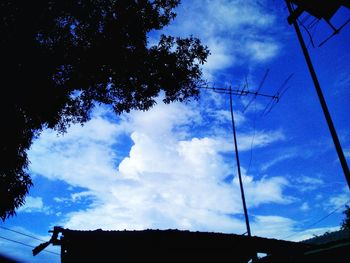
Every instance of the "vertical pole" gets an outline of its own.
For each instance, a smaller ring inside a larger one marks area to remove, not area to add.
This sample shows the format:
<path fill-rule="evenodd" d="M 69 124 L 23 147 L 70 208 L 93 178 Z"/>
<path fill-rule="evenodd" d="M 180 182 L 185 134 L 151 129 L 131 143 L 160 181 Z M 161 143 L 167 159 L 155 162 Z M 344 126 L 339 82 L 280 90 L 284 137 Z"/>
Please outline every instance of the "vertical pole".
<path fill-rule="evenodd" d="M 344 154 L 337 134 L 331 117 L 324 97 L 315 71 L 310 57 L 299 27 L 296 19 L 293 23 L 299 41 L 306 61 L 318 96 L 321 106 L 329 128 L 338 156 L 349 188 L 350 190 L 350 174 L 346 159 Z M 285 0 L 290 14 L 294 13 L 293 12 L 290 0 Z"/>
<path fill-rule="evenodd" d="M 238 174 L 240 187 L 244 213 L 247 231 L 248 236 L 251 236 L 251 232 L 250 227 L 248 215 L 245 198 L 241 173 L 239 156 L 238 151 L 236 133 L 235 124 L 233 112 L 232 98 L 231 87 L 230 89 L 230 104 L 231 114 L 232 126 L 234 142 L 235 149 L 235 153 L 237 165 Z"/>
<path fill-rule="evenodd" d="M 238 152 L 237 139 L 235 125 L 234 117 L 233 112 L 232 93 L 231 86 L 230 89 L 230 93 L 229 91 L 230 99 L 230 107 L 232 124 L 233 136 L 234 140 L 235 152 L 237 166 L 239 181 L 241 194 L 245 219 L 248 237 L 251 237 L 251 233 L 247 208 L 246 205 L 245 197 L 242 179 L 241 173 L 239 156 Z M 252 258 L 253 262 L 256 262 L 258 258 L 256 253 L 255 250 L 252 254 Z"/>

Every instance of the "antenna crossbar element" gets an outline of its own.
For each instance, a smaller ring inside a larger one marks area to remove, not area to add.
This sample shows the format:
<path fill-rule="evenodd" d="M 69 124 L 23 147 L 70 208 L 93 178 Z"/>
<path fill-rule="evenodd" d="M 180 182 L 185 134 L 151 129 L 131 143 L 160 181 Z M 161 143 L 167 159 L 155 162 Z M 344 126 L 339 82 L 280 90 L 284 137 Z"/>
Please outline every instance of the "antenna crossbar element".
<path fill-rule="evenodd" d="M 340 33 L 339 32 L 350 22 L 350 19 L 348 19 L 341 27 L 337 28 L 335 28 L 328 20 L 327 22 L 331 27 L 333 29 L 333 33 L 323 41 L 320 43 L 318 47 L 320 47 L 325 44 L 325 43 L 336 35 Z"/>
<path fill-rule="evenodd" d="M 208 89 L 218 93 L 229 94 L 243 96 L 252 95 L 265 97 L 277 100 L 279 99 L 278 95 L 272 95 L 268 94 L 260 93 L 256 91 L 252 91 L 241 89 L 222 88 L 208 87 L 204 87 L 201 89 Z"/>

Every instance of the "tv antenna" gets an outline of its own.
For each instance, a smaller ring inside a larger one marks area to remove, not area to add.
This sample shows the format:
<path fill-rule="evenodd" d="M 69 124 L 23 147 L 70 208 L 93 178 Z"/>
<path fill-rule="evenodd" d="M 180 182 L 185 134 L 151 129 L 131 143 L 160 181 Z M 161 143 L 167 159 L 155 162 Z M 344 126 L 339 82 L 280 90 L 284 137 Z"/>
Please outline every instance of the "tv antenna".
<path fill-rule="evenodd" d="M 248 213 L 246 202 L 241 171 L 239 153 L 237 142 L 237 138 L 235 121 L 233 107 L 233 96 L 247 96 L 251 95 L 252 98 L 245 107 L 244 112 L 250 105 L 258 96 L 267 98 L 271 99 L 264 111 L 265 114 L 267 108 L 270 113 L 273 106 L 277 104 L 280 100 L 287 90 L 286 85 L 293 75 L 291 75 L 287 78 L 274 95 L 263 93 L 259 93 L 269 73 L 269 68 L 260 82 L 260 83 L 256 91 L 249 91 L 248 86 L 247 79 L 245 85 L 242 89 L 237 88 L 233 88 L 230 86 L 227 88 L 205 87 L 201 89 L 207 89 L 215 92 L 221 94 L 229 95 L 230 107 L 231 118 L 233 139 L 235 152 L 237 170 L 238 174 L 241 195 L 246 226 L 246 234 L 251 238 L 251 232 Z M 257 254 L 253 254 L 253 262 L 255 262 L 257 258 Z"/>

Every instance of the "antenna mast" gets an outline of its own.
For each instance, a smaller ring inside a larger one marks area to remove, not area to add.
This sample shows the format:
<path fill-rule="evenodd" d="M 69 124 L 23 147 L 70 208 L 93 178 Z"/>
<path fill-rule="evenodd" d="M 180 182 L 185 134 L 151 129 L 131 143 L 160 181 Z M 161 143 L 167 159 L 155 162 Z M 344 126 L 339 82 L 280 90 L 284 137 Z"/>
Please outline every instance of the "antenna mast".
<path fill-rule="evenodd" d="M 237 144 L 237 139 L 235 125 L 233 110 L 232 96 L 231 87 L 230 88 L 230 94 L 229 92 L 230 98 L 230 107 L 232 124 L 233 136 L 234 139 L 235 153 L 237 165 L 238 174 L 240 187 L 241 194 L 245 219 L 247 231 L 247 233 L 249 237 L 251 236 L 251 232 L 250 227 L 248 213 L 246 205 L 245 197 L 242 179 L 241 173 L 239 156 Z"/>
<path fill-rule="evenodd" d="M 242 177 L 240 165 L 239 152 L 237 143 L 237 139 L 235 123 L 233 108 L 232 95 L 241 96 L 253 95 L 253 99 L 249 101 L 248 105 L 244 108 L 246 109 L 257 96 L 261 96 L 263 97 L 270 98 L 272 102 L 278 103 L 281 96 L 285 92 L 281 93 L 279 92 L 282 91 L 283 85 L 280 89 L 275 95 L 271 95 L 263 93 L 259 93 L 259 89 L 260 90 L 267 76 L 268 70 L 259 86 L 258 90 L 254 91 L 245 90 L 245 88 L 241 89 L 232 89 L 232 87 L 227 88 L 205 87 L 202 88 L 205 89 L 211 90 L 217 93 L 224 94 L 228 94 L 230 101 L 230 108 L 232 127 L 233 136 L 235 152 L 236 161 L 239 181 L 244 213 L 247 232 L 246 232 L 248 236 L 251 236 L 251 232 L 248 213 L 246 203 L 244 190 Z M 257 258 L 255 254 L 254 259 Z"/>
<path fill-rule="evenodd" d="M 228 94 L 230 101 L 230 109 L 232 125 L 233 138 L 234 142 L 235 154 L 239 180 L 241 195 L 242 200 L 246 226 L 247 232 L 246 232 L 249 237 L 251 237 L 251 232 L 248 213 L 246 203 L 244 190 L 242 177 L 241 172 L 239 154 L 237 142 L 237 138 L 236 131 L 233 109 L 232 95 L 241 96 L 253 95 L 254 96 L 253 100 L 258 96 L 261 96 L 269 98 L 274 102 L 278 102 L 280 98 L 279 92 L 275 95 L 271 95 L 260 93 L 258 93 L 264 81 L 263 79 L 258 90 L 254 92 L 248 90 L 242 89 L 232 89 L 231 87 L 227 88 L 219 88 L 203 87 L 204 89 L 208 89 L 221 94 Z M 258 258 L 256 253 L 254 252 L 252 255 L 253 262 L 256 262 Z M 264 77 L 266 80 L 267 72 Z M 252 100 L 248 103 L 249 104 L 252 102 Z"/>

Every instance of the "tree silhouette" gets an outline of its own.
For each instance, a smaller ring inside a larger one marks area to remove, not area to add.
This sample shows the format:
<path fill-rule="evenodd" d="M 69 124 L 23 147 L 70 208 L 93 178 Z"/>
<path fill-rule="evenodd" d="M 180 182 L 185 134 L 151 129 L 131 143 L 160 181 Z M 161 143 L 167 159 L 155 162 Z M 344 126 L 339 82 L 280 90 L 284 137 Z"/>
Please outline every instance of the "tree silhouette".
<path fill-rule="evenodd" d="M 343 211 L 344 216 L 345 214 L 345 219 L 343 221 L 341 226 L 341 230 L 350 229 L 350 206 L 348 205 L 345 206 L 345 211 Z"/>
<path fill-rule="evenodd" d="M 179 4 L 180 0 L 73 0 L 69 1 L 49 0 L 22 1 L 18 0 L 2 0 L 0 4 L 0 21 L 1 83 L 2 89 L 0 111 L 2 121 L 0 146 L 2 158 L 0 168 L 0 216 L 3 220 L 15 214 L 15 209 L 24 204 L 25 197 L 32 183 L 27 170 L 28 164 L 27 151 L 35 137 L 45 128 L 53 128 L 62 133 L 71 123 L 83 123 L 89 120 L 89 114 L 96 103 L 111 105 L 117 114 L 133 110 L 147 110 L 155 104 L 155 99 L 162 90 L 164 94 L 164 102 L 183 101 L 199 96 L 198 86 L 203 83 L 200 65 L 206 61 L 209 51 L 199 40 L 193 37 L 179 38 L 162 35 L 158 44 L 151 46 L 148 42 L 148 35 L 151 31 L 161 29 L 175 18 L 174 8 Z"/>

